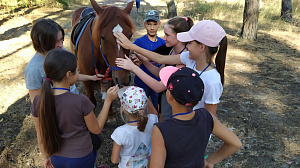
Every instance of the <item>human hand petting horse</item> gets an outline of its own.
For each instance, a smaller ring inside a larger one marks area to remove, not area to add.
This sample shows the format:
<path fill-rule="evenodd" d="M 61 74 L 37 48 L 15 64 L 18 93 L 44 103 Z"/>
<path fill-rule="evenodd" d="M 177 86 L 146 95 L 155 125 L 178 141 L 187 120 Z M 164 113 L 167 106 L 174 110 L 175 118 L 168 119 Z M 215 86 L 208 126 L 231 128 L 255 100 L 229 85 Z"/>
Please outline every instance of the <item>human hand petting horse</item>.
<path fill-rule="evenodd" d="M 140 67 L 134 63 L 130 58 L 125 55 L 125 58 L 116 58 L 116 61 L 115 62 L 118 67 L 128 70 L 133 71 L 133 69 L 138 68 Z"/>

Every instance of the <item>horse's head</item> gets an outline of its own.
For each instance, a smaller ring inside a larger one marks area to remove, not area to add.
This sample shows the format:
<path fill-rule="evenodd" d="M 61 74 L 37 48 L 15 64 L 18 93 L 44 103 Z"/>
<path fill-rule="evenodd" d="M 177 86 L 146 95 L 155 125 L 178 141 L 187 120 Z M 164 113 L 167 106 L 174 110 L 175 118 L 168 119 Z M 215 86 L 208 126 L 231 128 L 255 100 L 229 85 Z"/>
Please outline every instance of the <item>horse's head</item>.
<path fill-rule="evenodd" d="M 129 55 L 129 51 L 123 48 L 117 44 L 116 39 L 113 35 L 113 30 L 118 30 L 122 32 L 130 39 L 133 33 L 134 26 L 130 18 L 129 14 L 133 6 L 133 2 L 128 3 L 122 11 L 119 7 L 111 6 L 100 7 L 94 0 L 90 0 L 92 5 L 97 14 L 93 24 L 93 41 L 95 42 L 94 46 L 99 52 L 99 48 L 102 50 L 103 54 L 110 66 L 116 66 L 115 63 L 116 58 L 124 58 L 124 54 Z M 121 85 L 130 85 L 130 72 L 126 70 L 112 70 L 112 76 L 115 83 Z M 97 56 L 102 58 L 99 59 L 103 59 L 102 56 Z M 102 45 L 99 47 L 99 42 Z M 104 60 L 103 61 L 101 65 L 104 64 Z"/>

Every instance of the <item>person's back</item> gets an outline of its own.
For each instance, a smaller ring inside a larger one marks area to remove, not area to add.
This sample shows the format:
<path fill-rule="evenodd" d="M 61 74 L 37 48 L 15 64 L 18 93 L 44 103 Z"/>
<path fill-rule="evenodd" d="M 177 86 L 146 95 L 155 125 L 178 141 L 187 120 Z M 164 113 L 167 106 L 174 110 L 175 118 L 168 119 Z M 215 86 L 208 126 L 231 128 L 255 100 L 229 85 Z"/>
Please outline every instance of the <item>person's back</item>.
<path fill-rule="evenodd" d="M 167 154 L 166 158 L 165 167 L 175 168 L 176 167 L 196 168 L 204 166 L 204 154 L 208 141 L 208 140 L 213 128 L 213 119 L 210 113 L 206 109 L 202 108 L 202 109 L 195 110 L 195 116 L 190 120 L 179 120 L 175 118 L 171 118 L 159 123 L 155 124 L 159 129 L 164 139 Z M 183 144 L 185 145 L 178 145 Z"/>
<path fill-rule="evenodd" d="M 58 124 L 58 128 L 60 131 L 60 135 L 63 144 L 69 144 L 67 145 L 62 145 L 61 150 L 54 155 L 59 156 L 77 158 L 87 155 L 93 151 L 93 147 L 90 134 L 84 120 L 84 116 L 88 115 L 95 107 L 86 96 L 78 94 L 74 94 L 70 92 L 66 92 L 59 95 L 55 95 L 54 97 L 56 108 L 56 113 Z M 32 107 L 33 116 L 38 117 L 38 103 L 40 99 L 40 96 L 37 96 L 34 100 Z M 81 143 L 83 145 L 77 145 Z"/>
<path fill-rule="evenodd" d="M 97 118 L 94 113 L 94 105 L 86 96 L 72 93 L 70 91 L 70 87 L 77 81 L 79 74 L 77 60 L 75 55 L 67 51 L 59 49 L 54 49 L 48 52 L 44 62 L 45 80 L 42 85 L 40 95 L 35 96 L 31 107 L 31 111 L 36 129 L 39 148 L 42 154 L 45 167 L 82 167 L 93 168 L 97 154 L 96 149 L 93 149 L 92 139 L 89 133 L 99 134 L 103 128 L 107 117 L 108 111 L 112 101 L 117 98 L 118 87 L 112 87 L 108 89 L 108 93 L 101 111 Z"/>
<path fill-rule="evenodd" d="M 146 126 L 144 132 L 139 131 L 136 126 L 131 126 L 133 125 L 126 124 L 115 129 L 115 130 L 111 136 L 111 137 L 117 144 L 122 145 L 122 149 L 120 153 L 120 158 L 119 167 L 127 167 L 125 166 L 139 167 L 146 166 L 148 163 L 149 158 L 150 160 L 151 150 L 151 136 L 153 125 L 153 124 L 158 122 L 157 116 L 153 114 L 148 114 L 148 121 Z"/>
<path fill-rule="evenodd" d="M 172 117 L 160 123 L 156 123 L 152 132 L 152 149 L 153 153 L 151 159 L 150 168 L 159 168 L 163 167 L 170 168 L 180 167 L 187 168 L 212 167 L 220 161 L 231 155 L 241 147 L 241 143 L 237 136 L 222 124 L 204 108 L 193 110 L 193 108 L 202 98 L 205 88 L 203 82 L 196 71 L 186 67 L 178 68 L 171 66 L 169 66 L 162 69 L 159 74 L 162 82 L 168 88 L 167 93 L 167 99 L 172 108 Z M 224 145 L 217 151 L 204 160 L 204 155 L 211 132 L 224 141 Z"/>
<path fill-rule="evenodd" d="M 126 117 L 126 124 L 119 127 L 115 129 L 111 137 L 114 141 L 111 159 L 113 163 L 119 163 L 119 168 L 128 167 L 132 167 L 136 168 L 147 167 L 150 158 L 151 152 L 151 138 L 152 130 L 154 123 L 158 122 L 158 117 L 154 114 L 150 114 L 146 115 L 145 111 L 147 99 L 146 95 L 143 89 L 135 86 L 131 86 L 124 88 L 120 89 L 119 94 L 122 106 L 122 110 L 121 112 L 122 118 L 124 118 L 122 114 L 125 113 Z"/>
<path fill-rule="evenodd" d="M 147 31 L 147 34 L 141 37 L 136 39 L 134 42 L 136 45 L 147 50 L 152 51 L 159 47 L 163 45 L 165 45 L 165 41 L 161 38 L 157 36 L 157 31 L 161 24 L 159 17 L 159 13 L 155 10 L 149 10 L 145 15 L 144 25 Z M 137 76 L 135 76 L 134 81 L 134 85 L 140 87 L 144 89 L 148 97 L 151 97 L 152 102 L 157 111 L 158 109 L 158 94 L 155 92 L 150 88 Z M 144 65 L 141 65 L 140 68 L 154 79 L 159 80 L 156 76 L 151 73 Z M 161 66 L 160 65 L 153 62 L 152 63 L 157 66 Z"/>

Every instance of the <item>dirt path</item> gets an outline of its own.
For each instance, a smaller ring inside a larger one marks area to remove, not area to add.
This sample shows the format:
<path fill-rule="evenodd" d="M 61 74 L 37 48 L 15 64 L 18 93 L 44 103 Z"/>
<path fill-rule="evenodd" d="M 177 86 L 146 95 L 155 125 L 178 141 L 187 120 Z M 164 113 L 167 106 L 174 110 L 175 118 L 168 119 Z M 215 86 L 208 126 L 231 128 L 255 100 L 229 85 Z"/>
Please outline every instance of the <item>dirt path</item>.
<path fill-rule="evenodd" d="M 217 165 L 216 167 L 286 167 L 293 168 L 300 167 L 300 102 L 300 31 L 279 31 L 259 30 L 258 41 L 254 42 L 246 42 L 239 39 L 236 35 L 239 30 L 223 26 L 228 34 L 229 46 L 225 73 L 226 79 L 224 90 L 218 110 L 218 118 L 236 133 L 242 139 L 243 147 L 233 156 Z M 62 25 L 66 32 L 65 48 L 69 49 L 69 41 L 71 29 L 71 14 L 75 8 L 85 4 L 79 4 L 68 10 L 50 8 L 36 8 L 22 9 L 11 15 L 7 15 L 1 9 L 0 26 L 0 75 L 0 153 L 0 167 L 41 167 L 42 163 L 37 145 L 35 131 L 30 115 L 30 106 L 29 97 L 24 82 L 24 69 L 34 53 L 30 38 L 30 31 L 33 22 L 41 18 L 50 18 Z M 116 126 L 107 125 L 103 131 L 106 139 L 98 154 L 97 164 L 109 164 L 114 167 L 110 162 L 111 142 L 110 135 Z M 134 39 L 146 33 L 142 25 L 143 15 L 136 13 L 135 6 L 130 14 L 137 28 L 133 38 Z M 151 1 L 151 8 L 148 1 L 143 1 L 141 10 L 156 9 L 163 13 L 166 9 L 165 4 Z M 221 145 L 219 139 L 214 136 L 208 148 L 208 154 Z M 123 8 L 125 5 L 125 1 L 114 1 L 113 4 Z M 99 0 L 99 4 L 112 4 L 112 2 Z M 223 25 L 230 25 L 225 21 L 216 20 Z M 119 103 L 114 103 L 114 108 L 117 112 Z M 78 83 L 79 90 L 83 92 L 82 84 Z M 158 35 L 162 37 L 163 33 L 162 28 Z M 123 123 L 117 117 L 119 126 Z M 162 25 L 167 21 L 163 18 Z M 100 109 L 101 103 L 96 110 Z"/>

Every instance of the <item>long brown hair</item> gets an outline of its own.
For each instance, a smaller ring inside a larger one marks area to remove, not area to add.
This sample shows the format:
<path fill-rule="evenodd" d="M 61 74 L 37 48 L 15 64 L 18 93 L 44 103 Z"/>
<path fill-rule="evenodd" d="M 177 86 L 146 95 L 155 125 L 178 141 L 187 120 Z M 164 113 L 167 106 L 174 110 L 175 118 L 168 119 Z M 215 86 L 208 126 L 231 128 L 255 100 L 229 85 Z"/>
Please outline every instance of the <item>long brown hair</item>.
<path fill-rule="evenodd" d="M 39 111 L 38 112 L 41 141 L 45 151 L 48 155 L 52 155 L 60 151 L 62 143 L 60 136 L 60 132 L 58 124 L 57 116 L 56 115 L 55 98 L 52 91 L 51 86 L 51 82 L 49 80 L 45 80 L 42 85 L 40 98 L 38 103 L 38 107 Z M 73 73 L 76 73 L 77 63 L 76 56 L 70 52 L 60 49 L 53 49 L 47 53 L 44 63 L 44 69 L 46 77 L 51 79 L 53 81 L 59 82 L 63 80 L 69 70 Z"/>

